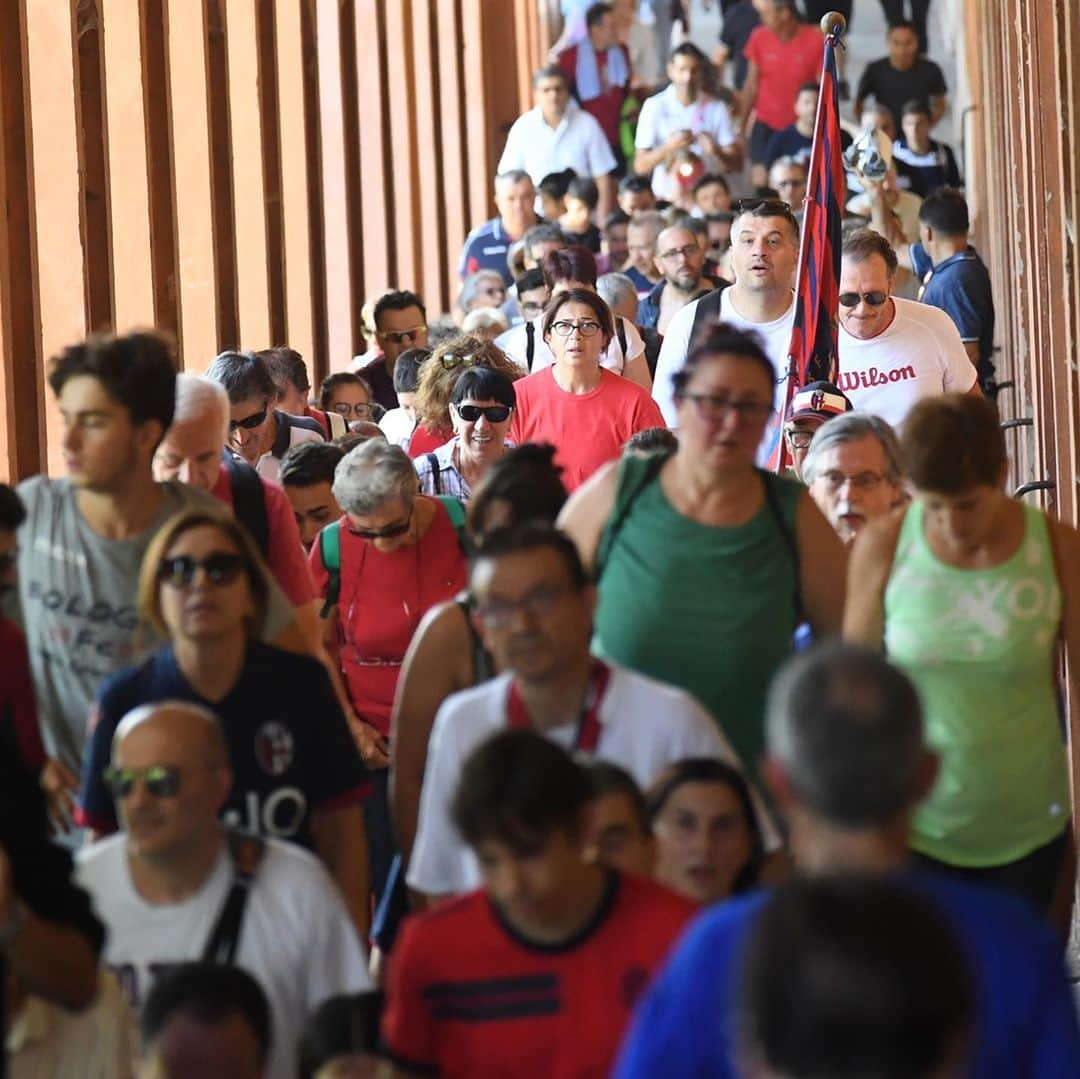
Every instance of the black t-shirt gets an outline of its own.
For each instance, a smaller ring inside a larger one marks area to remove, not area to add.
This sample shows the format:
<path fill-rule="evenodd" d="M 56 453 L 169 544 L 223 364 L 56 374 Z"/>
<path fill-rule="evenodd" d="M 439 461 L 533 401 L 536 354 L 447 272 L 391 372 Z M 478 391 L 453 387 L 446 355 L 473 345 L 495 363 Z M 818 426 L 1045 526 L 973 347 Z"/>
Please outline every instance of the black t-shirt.
<path fill-rule="evenodd" d="M 734 84 L 737 89 L 741 89 L 746 79 L 748 64 L 743 51 L 753 31 L 761 22 L 751 0 L 741 0 L 725 10 L 720 40 L 728 49 L 734 66 Z"/>
<path fill-rule="evenodd" d="M 871 96 L 879 103 L 889 108 L 893 115 L 897 133 L 901 131 L 901 113 L 904 105 L 913 99 L 929 103 L 932 97 L 944 95 L 947 91 L 946 83 L 941 68 L 933 61 L 920 57 L 909 71 L 897 71 L 886 56 L 868 65 L 859 82 L 856 99 L 861 101 Z"/>
<path fill-rule="evenodd" d="M 117 827 L 116 810 L 102 774 L 110 761 L 113 734 L 123 716 L 137 705 L 169 699 L 193 701 L 217 713 L 227 741 L 234 784 L 221 816 L 225 823 L 248 832 L 294 841 L 311 848 L 310 815 L 314 811 L 362 801 L 367 788 L 366 772 L 325 669 L 313 659 L 252 641 L 237 683 L 223 700 L 214 705 L 200 698 L 179 669 L 170 646 L 156 652 L 140 665 L 118 673 L 104 682 L 95 707 L 95 722 L 83 771 L 80 802 L 82 822 L 101 832 Z"/>
<path fill-rule="evenodd" d="M 771 136 L 766 152 L 765 165 L 770 168 L 778 158 L 788 156 L 808 167 L 812 146 L 812 136 L 804 136 L 793 124 L 776 132 Z M 841 129 L 840 138 L 842 150 L 846 150 L 851 144 L 853 140 L 846 130 Z"/>

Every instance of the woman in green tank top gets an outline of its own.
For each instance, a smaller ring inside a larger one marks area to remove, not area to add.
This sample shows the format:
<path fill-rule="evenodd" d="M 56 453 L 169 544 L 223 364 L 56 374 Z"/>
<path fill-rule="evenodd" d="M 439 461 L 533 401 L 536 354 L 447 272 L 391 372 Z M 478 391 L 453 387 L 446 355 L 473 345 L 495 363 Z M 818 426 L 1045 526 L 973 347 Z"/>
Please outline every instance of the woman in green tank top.
<path fill-rule="evenodd" d="M 1054 673 L 1061 630 L 1071 651 L 1080 643 L 1080 594 L 1076 566 L 1080 565 L 1080 535 L 1003 493 L 1007 465 L 1004 442 L 993 405 L 981 397 L 950 395 L 919 402 L 906 421 L 902 444 L 917 497 L 908 509 L 865 528 L 852 551 L 845 635 L 886 649 L 890 658 L 912 678 L 924 704 L 927 742 L 939 755 L 938 781 L 915 815 L 910 845 L 930 867 L 988 880 L 1024 893 L 1044 910 L 1050 906 L 1067 854 L 1070 813 L 1068 770 Z"/>
<path fill-rule="evenodd" d="M 671 457 L 625 457 L 598 473 L 572 496 L 560 520 L 599 579 L 593 650 L 603 656 L 691 692 L 710 710 L 749 769 L 755 768 L 763 746 L 765 692 L 773 674 L 792 649 L 793 631 L 806 617 L 820 636 L 840 630 L 846 554 L 838 538 L 800 484 L 755 469 L 755 454 L 773 412 L 775 370 L 755 338 L 721 325 L 694 349 L 673 381 L 679 417 L 679 448 Z"/>

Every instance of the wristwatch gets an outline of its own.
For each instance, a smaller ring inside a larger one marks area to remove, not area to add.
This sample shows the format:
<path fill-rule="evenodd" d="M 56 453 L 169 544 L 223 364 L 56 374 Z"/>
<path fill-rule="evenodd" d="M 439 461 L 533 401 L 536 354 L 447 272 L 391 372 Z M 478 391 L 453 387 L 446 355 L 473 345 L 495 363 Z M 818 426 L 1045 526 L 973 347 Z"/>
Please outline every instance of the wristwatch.
<path fill-rule="evenodd" d="M 11 916 L 6 923 L 0 926 L 0 949 L 6 949 L 19 935 L 25 927 L 29 917 L 29 910 L 23 902 L 17 899 L 14 904 Z"/>

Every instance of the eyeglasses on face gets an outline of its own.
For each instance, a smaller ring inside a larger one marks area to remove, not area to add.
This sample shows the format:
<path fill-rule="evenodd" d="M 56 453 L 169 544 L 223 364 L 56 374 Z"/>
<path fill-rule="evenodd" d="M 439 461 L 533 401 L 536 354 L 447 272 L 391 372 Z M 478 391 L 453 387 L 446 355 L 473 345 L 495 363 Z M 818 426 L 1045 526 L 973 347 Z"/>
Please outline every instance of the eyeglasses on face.
<path fill-rule="evenodd" d="M 542 618 L 551 614 L 569 589 L 565 587 L 539 586 L 516 601 L 502 598 L 488 600 L 476 606 L 477 615 L 489 628 L 496 629 L 503 628 L 511 624 L 517 612 L 521 612 L 533 618 Z"/>
<path fill-rule="evenodd" d="M 771 404 L 752 400 L 732 401 L 726 397 L 685 392 L 676 397 L 677 401 L 687 400 L 691 402 L 703 420 L 721 422 L 730 414 L 734 414 L 739 424 L 748 426 L 757 423 L 772 413 L 773 409 Z"/>
<path fill-rule="evenodd" d="M 796 449 L 805 449 L 809 447 L 813 439 L 815 432 L 795 429 L 789 429 L 784 432 L 790 445 Z"/>
<path fill-rule="evenodd" d="M 476 354 L 469 354 L 461 355 L 453 353 L 448 353 L 440 356 L 440 361 L 444 370 L 452 370 L 459 366 L 469 367 L 474 366 L 478 366 L 481 362 L 481 357 Z"/>
<path fill-rule="evenodd" d="M 197 571 L 201 568 L 211 583 L 220 586 L 231 584 L 245 569 L 245 562 L 241 555 L 230 553 L 219 552 L 208 555 L 205 559 L 199 560 L 184 556 L 163 559 L 158 572 L 159 579 L 175 588 L 182 588 L 190 586 L 194 580 Z"/>
<path fill-rule="evenodd" d="M 351 416 L 357 419 L 364 420 L 370 419 L 372 415 L 372 408 L 370 402 L 364 402 L 353 404 L 346 402 L 338 402 L 331 405 L 331 410 L 337 414 L 347 418 Z"/>
<path fill-rule="evenodd" d="M 522 313 L 525 317 L 531 319 L 543 311 L 545 305 L 536 301 L 524 301 L 519 305 Z"/>
<path fill-rule="evenodd" d="M 861 300 L 866 302 L 869 306 L 876 307 L 882 306 L 889 298 L 889 294 L 885 291 L 877 290 L 865 293 L 851 292 L 840 293 L 838 297 L 840 306 L 851 308 L 857 307 Z"/>
<path fill-rule="evenodd" d="M 364 529 L 356 527 L 351 523 L 351 518 L 346 518 L 348 531 L 355 536 L 368 540 L 389 539 L 395 538 L 405 534 L 410 528 L 413 509 L 410 505 L 409 514 L 405 520 L 377 530 Z"/>
<path fill-rule="evenodd" d="M 256 428 L 266 421 L 269 409 L 269 402 L 266 402 L 260 411 L 252 414 L 240 420 L 229 420 L 229 429 L 231 433 L 238 428 L 242 428 L 249 430 Z"/>
<path fill-rule="evenodd" d="M 830 491 L 837 492 L 848 482 L 853 489 L 865 491 L 874 489 L 887 479 L 883 474 L 867 470 L 853 475 L 849 475 L 837 470 L 830 470 L 819 474 L 819 478 Z"/>
<path fill-rule="evenodd" d="M 157 799 L 177 797 L 180 789 L 181 773 L 177 767 L 166 765 L 152 765 L 141 769 L 111 766 L 105 769 L 103 777 L 115 800 L 130 797 L 137 781 L 141 781 L 148 794 Z"/>
<path fill-rule="evenodd" d="M 702 249 L 695 243 L 693 244 L 688 244 L 678 248 L 665 251 L 659 254 L 659 258 L 666 261 L 670 261 L 681 257 L 688 260 L 694 257 Z"/>
<path fill-rule="evenodd" d="M 383 341 L 387 341 L 399 344 L 413 343 L 419 339 L 422 334 L 426 335 L 428 327 L 424 324 L 399 331 L 380 331 L 376 333 L 377 338 Z"/>
<path fill-rule="evenodd" d="M 556 321 L 551 328 L 552 332 L 558 336 L 568 338 L 576 330 L 581 337 L 592 337 L 599 333 L 603 328 L 601 324 L 594 320 L 584 319 L 576 322 L 567 320 Z"/>
<path fill-rule="evenodd" d="M 464 404 L 454 406 L 461 419 L 466 422 L 477 422 L 481 415 L 490 423 L 503 423 L 509 416 L 512 408 L 502 405 L 488 406 L 480 406 Z"/>

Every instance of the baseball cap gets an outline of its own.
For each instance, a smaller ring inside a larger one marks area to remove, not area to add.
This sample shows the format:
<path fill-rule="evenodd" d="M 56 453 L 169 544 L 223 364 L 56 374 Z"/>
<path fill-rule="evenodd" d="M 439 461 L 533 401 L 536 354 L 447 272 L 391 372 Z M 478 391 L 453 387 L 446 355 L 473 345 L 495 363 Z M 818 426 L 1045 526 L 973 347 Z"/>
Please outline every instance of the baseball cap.
<path fill-rule="evenodd" d="M 818 381 L 809 384 L 796 392 L 792 401 L 790 419 L 817 418 L 823 422 L 852 410 L 853 406 L 848 398 L 832 382 Z"/>

